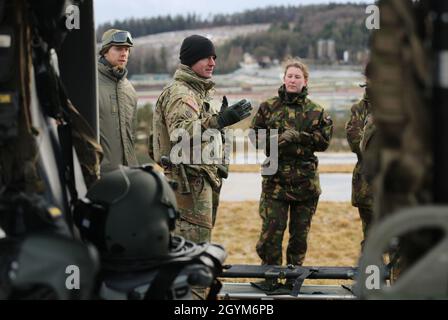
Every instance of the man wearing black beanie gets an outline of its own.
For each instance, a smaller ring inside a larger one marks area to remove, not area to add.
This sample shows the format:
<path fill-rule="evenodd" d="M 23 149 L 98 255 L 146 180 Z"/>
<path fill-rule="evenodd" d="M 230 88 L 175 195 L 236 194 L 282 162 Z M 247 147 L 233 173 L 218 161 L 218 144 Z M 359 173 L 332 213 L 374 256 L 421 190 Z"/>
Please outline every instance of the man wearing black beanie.
<path fill-rule="evenodd" d="M 208 38 L 197 35 L 193 35 L 184 39 L 180 51 L 180 59 L 181 63 L 187 66 L 191 67 L 198 61 L 204 58 L 212 57 L 215 61 L 217 57 L 215 52 L 215 48 L 212 42 Z"/>
<path fill-rule="evenodd" d="M 179 130 L 191 138 L 197 133 L 194 128 L 202 134 L 206 129 L 217 129 L 218 135 L 223 128 L 238 122 L 249 116 L 252 109 L 250 102 L 243 100 L 229 107 L 225 105 L 218 114 L 210 108 L 210 92 L 214 87 L 214 83 L 211 79 L 216 63 L 216 54 L 214 44 L 208 38 L 198 35 L 192 35 L 183 40 L 180 51 L 180 65 L 176 71 L 172 83 L 165 87 L 158 99 L 153 116 L 153 138 L 149 153 L 153 156 L 155 161 L 162 165 L 161 157 L 170 157 L 172 164 L 174 155 L 171 151 L 178 144 Z M 190 159 L 186 160 L 182 159 L 182 163 L 168 166 L 164 160 L 166 176 L 178 183 L 176 194 L 180 217 L 176 223 L 175 233 L 189 240 L 196 242 L 210 242 L 212 229 L 216 212 L 224 166 L 220 164 L 205 164 L 203 159 L 199 162 L 192 160 L 195 148 L 190 142 Z M 218 144 L 215 150 L 222 150 L 222 139 L 213 139 L 213 144 Z M 199 151 L 203 149 L 212 142 L 199 140 Z M 177 135 L 176 139 L 169 138 Z M 196 139 L 191 139 L 194 143 Z"/>

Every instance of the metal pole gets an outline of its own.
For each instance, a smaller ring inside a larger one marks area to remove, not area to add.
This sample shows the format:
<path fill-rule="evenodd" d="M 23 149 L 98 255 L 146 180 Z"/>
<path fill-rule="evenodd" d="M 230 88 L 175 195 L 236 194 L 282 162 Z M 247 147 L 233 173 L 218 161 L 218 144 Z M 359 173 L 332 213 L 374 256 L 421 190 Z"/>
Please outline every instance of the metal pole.
<path fill-rule="evenodd" d="M 432 104 L 434 112 L 433 140 L 434 158 L 434 203 L 448 203 L 448 190 L 447 186 L 448 176 L 448 127 L 445 120 L 448 119 L 448 1 L 433 0 L 431 3 L 431 8 L 433 19 L 433 46 L 434 62 L 433 79 L 434 83 Z"/>
<path fill-rule="evenodd" d="M 71 30 L 68 34 L 58 54 L 60 65 L 61 77 L 71 101 L 88 122 L 96 134 L 97 139 L 99 139 L 98 97 L 97 78 L 96 43 L 94 19 L 94 9 L 92 0 L 85 0 L 79 5 L 80 21 L 80 28 Z"/>

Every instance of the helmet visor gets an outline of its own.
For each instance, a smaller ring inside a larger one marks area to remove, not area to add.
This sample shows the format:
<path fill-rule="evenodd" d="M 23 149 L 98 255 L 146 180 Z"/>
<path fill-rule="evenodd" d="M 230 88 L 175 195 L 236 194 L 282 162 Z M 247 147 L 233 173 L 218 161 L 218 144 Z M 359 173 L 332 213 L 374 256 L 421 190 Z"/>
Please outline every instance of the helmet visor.
<path fill-rule="evenodd" d="M 132 37 L 129 32 L 125 31 L 121 31 L 114 33 L 111 38 L 111 43 L 120 44 L 128 44 L 131 46 L 133 46 L 133 41 Z"/>

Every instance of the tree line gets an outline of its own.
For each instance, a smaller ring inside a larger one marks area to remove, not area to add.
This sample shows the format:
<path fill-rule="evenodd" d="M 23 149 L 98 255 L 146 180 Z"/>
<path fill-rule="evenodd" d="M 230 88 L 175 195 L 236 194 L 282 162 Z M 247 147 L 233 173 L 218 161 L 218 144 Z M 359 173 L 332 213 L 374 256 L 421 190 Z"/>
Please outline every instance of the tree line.
<path fill-rule="evenodd" d="M 257 61 L 261 61 L 265 57 L 282 60 L 287 56 L 295 56 L 312 59 L 317 58 L 317 42 L 321 39 L 333 39 L 336 45 L 336 56 L 342 60 L 343 52 L 349 50 L 352 54 L 367 49 L 370 34 L 365 25 L 365 6 L 352 4 L 338 5 L 332 4 L 328 5 L 299 7 L 295 13 L 290 13 L 294 18 L 291 22 L 286 19 L 273 21 L 270 30 L 235 38 L 218 49 L 219 56 L 223 58 L 216 71 L 225 73 L 234 70 L 238 67 L 238 61 L 242 61 L 243 52 L 250 52 Z"/>
<path fill-rule="evenodd" d="M 239 13 L 224 15 L 220 14 L 205 18 L 195 14 L 138 19 L 128 19 L 100 25 L 97 30 L 99 38 L 106 29 L 113 27 L 130 31 L 136 37 L 163 32 L 200 28 L 206 28 L 229 25 L 238 25 L 258 23 L 271 23 L 269 30 L 235 38 L 216 48 L 220 61 L 217 66 L 217 73 L 226 73 L 237 70 L 243 58 L 244 53 L 249 52 L 258 62 L 265 58 L 282 61 L 287 56 L 297 56 L 303 58 L 315 58 L 317 54 L 317 40 L 322 39 L 331 39 L 335 41 L 337 57 L 342 58 L 343 52 L 347 50 L 353 53 L 366 49 L 368 45 L 369 33 L 365 26 L 365 5 L 348 3 L 344 4 L 310 5 L 304 6 L 280 6 L 249 10 Z M 173 56 L 166 47 L 158 52 L 152 52 L 143 50 L 139 53 L 135 52 L 132 64 L 128 66 L 130 74 L 145 73 L 172 72 L 173 67 L 168 65 L 167 61 Z"/>
<path fill-rule="evenodd" d="M 130 31 L 133 36 L 137 37 L 164 32 L 186 30 L 190 29 L 203 28 L 232 25 L 239 25 L 259 23 L 269 23 L 282 20 L 289 21 L 294 21 L 299 10 L 306 7 L 296 6 L 270 6 L 270 7 L 259 9 L 247 10 L 241 13 L 227 14 L 217 14 L 210 17 L 202 17 L 198 14 L 190 13 L 183 15 L 170 16 L 171 15 L 137 19 L 133 18 L 104 23 L 98 26 L 97 31 L 97 38 L 100 39 L 103 32 L 110 28 L 116 28 Z"/>

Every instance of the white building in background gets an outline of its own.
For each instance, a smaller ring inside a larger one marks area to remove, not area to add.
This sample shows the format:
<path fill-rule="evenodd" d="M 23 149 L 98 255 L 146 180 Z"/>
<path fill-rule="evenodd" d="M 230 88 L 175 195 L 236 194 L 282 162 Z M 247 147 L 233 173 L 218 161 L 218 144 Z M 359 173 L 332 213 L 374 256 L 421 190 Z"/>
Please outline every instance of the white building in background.
<path fill-rule="evenodd" d="M 326 59 L 327 55 L 326 44 L 326 40 L 319 39 L 317 43 L 317 59 L 322 60 Z"/>
<path fill-rule="evenodd" d="M 348 50 L 345 50 L 343 54 L 343 61 L 344 63 L 348 63 L 350 59 L 350 54 Z"/>
<path fill-rule="evenodd" d="M 247 53 L 244 53 L 243 59 L 243 63 L 246 65 L 252 65 L 257 64 L 256 58 L 255 60 L 252 55 L 246 52 Z"/>
<path fill-rule="evenodd" d="M 336 61 L 337 59 L 336 49 L 336 45 L 334 40 L 330 39 L 331 40 L 327 40 L 327 51 L 328 59 L 331 61 Z"/>
<path fill-rule="evenodd" d="M 325 60 L 330 61 L 332 62 L 337 60 L 336 48 L 336 44 L 334 40 L 332 39 L 319 39 L 317 42 L 317 59 L 320 60 Z"/>

